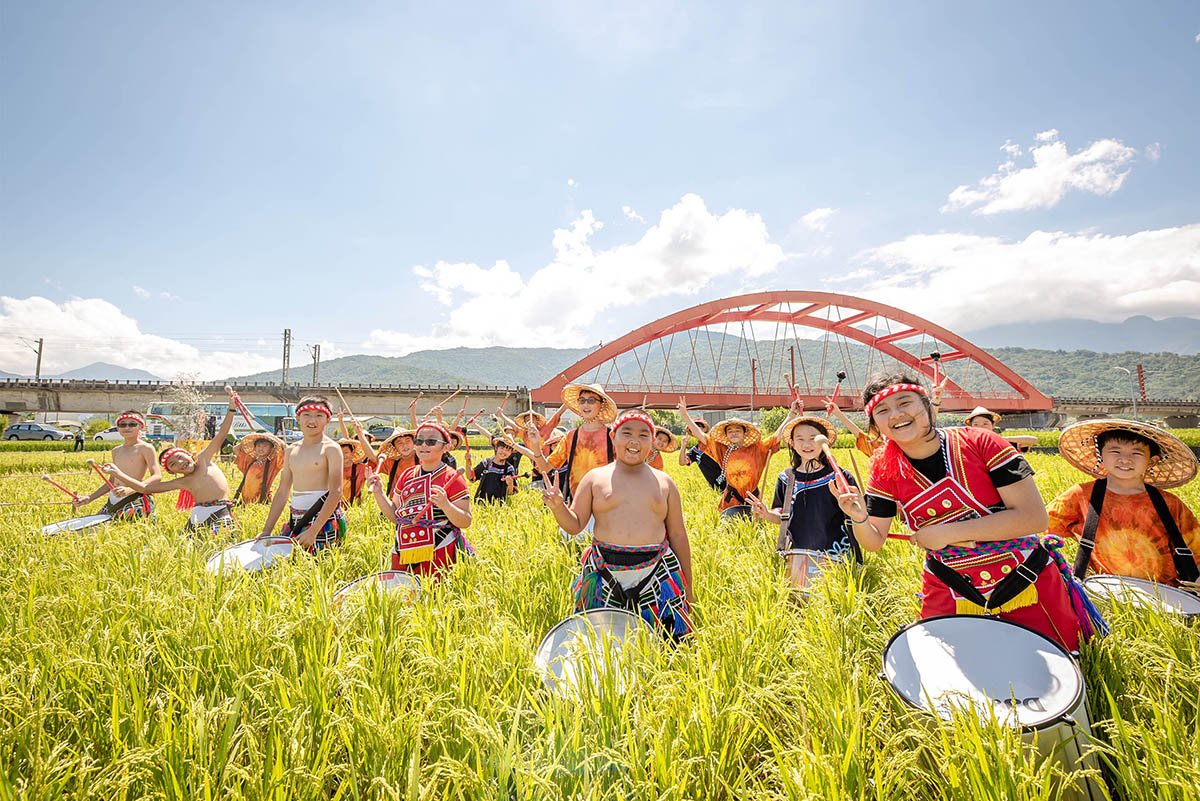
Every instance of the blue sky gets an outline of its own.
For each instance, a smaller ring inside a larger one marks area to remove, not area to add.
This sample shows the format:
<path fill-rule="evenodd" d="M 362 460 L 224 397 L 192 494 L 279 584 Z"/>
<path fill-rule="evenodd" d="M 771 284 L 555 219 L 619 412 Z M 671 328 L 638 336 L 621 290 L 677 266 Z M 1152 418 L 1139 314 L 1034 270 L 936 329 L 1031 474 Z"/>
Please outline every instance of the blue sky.
<path fill-rule="evenodd" d="M 878 297 L 963 331 L 1020 318 L 1200 315 L 1200 8 L 1193 3 L 790 3 L 745 5 L 660 2 L 427 4 L 351 3 L 14 3 L 0 4 L 0 369 L 26 371 L 29 354 L 14 337 L 45 335 L 51 372 L 102 359 L 163 373 L 175 367 L 214 375 L 275 364 L 283 327 L 332 355 L 466 344 L 591 345 L 692 303 L 758 288 L 827 289 Z"/>

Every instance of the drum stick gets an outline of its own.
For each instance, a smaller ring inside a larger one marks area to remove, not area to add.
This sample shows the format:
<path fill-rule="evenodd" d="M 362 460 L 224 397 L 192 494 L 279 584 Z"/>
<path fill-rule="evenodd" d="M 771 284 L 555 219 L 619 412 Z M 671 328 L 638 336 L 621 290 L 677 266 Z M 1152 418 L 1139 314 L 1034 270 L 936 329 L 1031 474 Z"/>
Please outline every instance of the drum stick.
<path fill-rule="evenodd" d="M 418 392 L 417 396 L 411 401 L 408 407 L 409 409 L 413 409 L 416 405 L 421 397 L 423 397 L 423 392 Z"/>
<path fill-rule="evenodd" d="M 461 386 L 459 389 L 458 389 L 445 399 L 439 404 L 436 405 L 443 406 L 459 394 L 462 390 Z"/>
<path fill-rule="evenodd" d="M 930 357 L 933 362 L 933 386 L 935 389 L 940 382 L 940 361 L 941 355 L 939 351 L 935 351 L 930 354 Z"/>
<path fill-rule="evenodd" d="M 851 461 L 854 474 L 860 490 L 865 492 L 865 486 L 863 483 L 854 454 L 854 450 L 852 447 L 849 451 L 849 456 Z"/>
<path fill-rule="evenodd" d="M 822 450 L 833 469 L 835 482 L 839 493 L 846 494 L 850 492 L 850 488 L 842 469 L 835 460 L 829 445 L 829 439 L 824 435 L 819 435 L 813 440 Z"/>
<path fill-rule="evenodd" d="M 17 507 L 55 505 L 71 505 L 71 501 L 59 501 L 55 502 L 6 502 L 0 503 L 0 507 Z"/>
<path fill-rule="evenodd" d="M 350 415 L 355 426 L 358 432 L 362 432 L 363 430 L 361 423 L 348 404 L 337 386 L 335 386 L 335 391 L 343 406 Z"/>
<path fill-rule="evenodd" d="M 231 399 L 243 417 L 245 421 L 252 431 L 257 430 L 254 423 L 246 408 L 239 397 L 230 385 L 225 385 L 225 389 L 230 395 Z"/>
<path fill-rule="evenodd" d="M 102 471 L 94 459 L 87 459 L 86 464 L 94 470 L 101 478 L 104 483 L 108 486 L 110 490 L 116 490 L 115 486 Z"/>
<path fill-rule="evenodd" d="M 74 500 L 78 500 L 79 496 L 72 491 L 52 480 L 48 474 L 42 474 L 41 479 L 46 482 L 57 488 L 68 495 Z"/>
<path fill-rule="evenodd" d="M 831 402 L 835 405 L 837 405 L 837 401 L 840 394 L 840 388 L 843 381 L 848 377 L 845 371 L 839 371 L 836 373 L 837 381 L 831 397 Z"/>

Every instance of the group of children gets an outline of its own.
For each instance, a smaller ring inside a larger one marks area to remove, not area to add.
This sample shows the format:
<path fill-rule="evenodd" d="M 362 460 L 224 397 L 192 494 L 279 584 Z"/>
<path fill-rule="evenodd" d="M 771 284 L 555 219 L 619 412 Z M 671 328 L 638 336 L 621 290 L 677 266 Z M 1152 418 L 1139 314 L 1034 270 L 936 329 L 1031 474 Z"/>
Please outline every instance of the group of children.
<path fill-rule="evenodd" d="M 574 588 L 576 611 L 602 607 L 628 608 L 678 640 L 691 634 L 694 590 L 690 549 L 678 488 L 662 468 L 662 454 L 678 451 L 680 465 L 695 464 L 717 493 L 721 520 L 750 517 L 783 524 L 791 546 L 855 561 L 885 545 L 897 516 L 925 554 L 920 615 L 993 614 L 1023 624 L 1074 650 L 1098 621 L 1077 583 L 1090 569 L 1196 589 L 1200 526 L 1189 509 L 1165 489 L 1189 482 L 1197 472 L 1197 459 L 1183 443 L 1163 430 L 1133 421 L 1099 420 L 1076 424 L 1063 432 L 1059 448 L 1067 460 L 1096 479 L 1073 487 L 1046 507 L 1034 483 L 1032 468 L 1015 446 L 993 431 L 997 415 L 976 409 L 965 426 L 938 428 L 931 394 L 909 374 L 878 375 L 862 392 L 868 430 L 858 430 L 830 398 L 825 411 L 847 423 L 860 449 L 871 455 L 865 489 L 829 459 L 821 446 L 838 434 L 829 420 L 807 415 L 796 401 L 779 429 L 766 436 L 749 421 L 733 417 L 710 427 L 691 416 L 684 398 L 677 408 L 696 445 L 688 448 L 640 409 L 622 413 L 599 385 L 570 384 L 563 390 L 563 405 L 549 420 L 533 411 L 511 418 L 496 410 L 504 432 L 492 437 L 493 455 L 459 472 L 449 453 L 466 440 L 465 433 L 436 419 L 416 420 L 375 447 L 360 425 L 357 439 L 332 440 L 325 432 L 335 413 L 324 397 L 302 398 L 295 413 L 303 440 L 286 446 L 267 434 L 253 434 L 237 444 L 236 459 L 244 477 L 232 500 L 215 458 L 238 408 L 236 393 L 213 441 L 196 456 L 174 447 L 158 456 L 138 435 L 145 424 L 135 412 L 123 413 L 116 422 L 124 438 L 104 472 L 119 486 L 110 492 L 105 510 L 117 515 L 150 515 L 154 493 L 187 489 L 196 499 L 189 528 L 216 527 L 232 522 L 232 501 L 272 502 L 261 533 L 269 536 L 288 504 L 284 533 L 312 552 L 340 543 L 346 533 L 345 505 L 367 490 L 395 529 L 391 568 L 435 577 L 472 550 L 463 533 L 473 522 L 467 474 L 477 482 L 475 501 L 501 501 L 515 491 L 521 457 L 529 458 L 544 501 L 566 536 L 588 536 Z M 770 507 L 760 486 L 770 458 L 784 444 L 791 453 L 790 465 L 776 477 Z M 1063 536 L 1081 540 L 1073 570 L 1059 552 Z M 567 409 L 580 418 L 580 425 L 563 434 L 556 426 Z M 99 499 L 103 486 L 76 505 Z"/>

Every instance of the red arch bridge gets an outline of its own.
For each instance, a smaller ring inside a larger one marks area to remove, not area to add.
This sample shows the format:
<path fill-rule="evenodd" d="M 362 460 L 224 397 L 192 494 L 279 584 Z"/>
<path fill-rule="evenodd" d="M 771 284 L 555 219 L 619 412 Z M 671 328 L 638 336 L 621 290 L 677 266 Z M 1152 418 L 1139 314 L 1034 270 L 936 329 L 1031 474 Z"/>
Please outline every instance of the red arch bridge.
<path fill-rule="evenodd" d="M 588 354 L 531 393 L 533 403 L 556 404 L 565 385 L 572 382 L 601 383 L 621 407 L 644 405 L 651 408 L 672 408 L 683 394 L 691 407 L 707 410 L 750 409 L 788 405 L 796 395 L 810 409 L 820 408 L 841 381 L 837 402 L 845 410 L 859 410 L 862 386 L 879 369 L 902 369 L 933 381 L 942 375 L 948 379 L 942 406 L 943 411 L 968 410 L 980 404 L 1001 413 L 1045 411 L 1055 406 L 1053 400 L 994 357 L 957 334 L 918 316 L 879 302 L 842 294 L 807 291 L 770 291 L 732 297 L 701 304 L 657 319 Z"/>

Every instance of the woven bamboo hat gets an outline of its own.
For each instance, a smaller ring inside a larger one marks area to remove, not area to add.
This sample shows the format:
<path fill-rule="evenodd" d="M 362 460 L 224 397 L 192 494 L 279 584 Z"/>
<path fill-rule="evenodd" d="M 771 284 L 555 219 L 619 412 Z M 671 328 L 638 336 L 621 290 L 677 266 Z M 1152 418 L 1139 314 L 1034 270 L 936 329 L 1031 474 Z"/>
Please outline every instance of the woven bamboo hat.
<path fill-rule="evenodd" d="M 1100 464 L 1100 456 L 1097 444 L 1097 436 L 1108 431 L 1129 431 L 1157 444 L 1160 453 L 1159 461 L 1147 469 L 1145 476 L 1146 483 L 1162 489 L 1167 489 L 1184 485 L 1195 477 L 1200 466 L 1194 453 L 1177 437 L 1155 426 L 1135 421 L 1116 419 L 1098 419 L 1076 423 L 1063 430 L 1059 443 L 1060 454 L 1075 467 L 1096 478 L 1103 478 L 1105 474 Z"/>
<path fill-rule="evenodd" d="M 547 419 L 541 414 L 535 411 L 528 410 L 517 415 L 513 419 L 523 427 L 528 425 L 528 421 L 531 416 L 539 429 L 546 425 Z"/>
<path fill-rule="evenodd" d="M 616 403 L 606 393 L 600 385 L 592 384 L 569 384 L 562 390 L 562 399 L 567 408 L 577 415 L 582 416 L 579 401 L 580 394 L 585 391 L 590 392 L 598 396 L 601 400 L 598 420 L 606 424 L 611 424 L 617 418 L 618 410 Z"/>
<path fill-rule="evenodd" d="M 964 424 L 969 426 L 972 419 L 976 417 L 983 416 L 990 418 L 994 424 L 999 424 L 1001 415 L 986 408 L 981 406 L 976 406 L 964 419 Z"/>
<path fill-rule="evenodd" d="M 655 435 L 662 434 L 668 436 L 669 442 L 667 446 L 659 449 L 660 453 L 673 453 L 679 450 L 680 445 L 678 437 L 668 429 L 660 426 L 655 426 Z"/>
<path fill-rule="evenodd" d="M 449 430 L 451 450 L 462 448 L 466 440 L 464 435 L 456 429 Z"/>
<path fill-rule="evenodd" d="M 253 456 L 255 449 L 255 443 L 259 441 L 268 441 L 271 445 L 271 451 L 270 458 L 274 460 L 282 458 L 284 450 L 284 443 L 276 437 L 270 434 L 258 432 L 260 433 L 251 433 L 240 440 L 237 445 L 237 452 L 248 455 Z"/>
<path fill-rule="evenodd" d="M 414 432 L 401 428 L 397 428 L 382 444 L 379 450 L 379 454 L 384 458 L 389 458 L 394 459 L 400 456 L 397 446 L 397 440 L 406 437 L 410 439 L 414 438 Z"/>
<path fill-rule="evenodd" d="M 831 448 L 837 437 L 837 431 L 830 422 L 822 418 L 810 416 L 801 416 L 791 421 L 784 426 L 781 432 L 781 441 L 790 447 L 794 429 L 799 425 L 804 424 L 812 426 L 821 431 L 829 441 Z"/>
<path fill-rule="evenodd" d="M 340 439 L 337 444 L 343 448 L 350 447 L 349 459 L 351 464 L 356 464 L 362 462 L 366 457 L 366 453 L 360 441 L 356 439 Z"/>
<path fill-rule="evenodd" d="M 762 439 L 762 435 L 758 428 L 751 423 L 740 418 L 729 418 L 720 422 L 713 426 L 708 436 L 720 444 L 727 446 L 731 444 L 728 438 L 727 431 L 730 426 L 742 426 L 746 432 L 742 445 L 747 446 L 758 443 Z"/>

